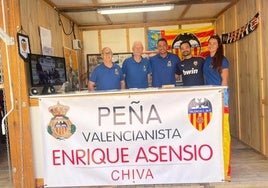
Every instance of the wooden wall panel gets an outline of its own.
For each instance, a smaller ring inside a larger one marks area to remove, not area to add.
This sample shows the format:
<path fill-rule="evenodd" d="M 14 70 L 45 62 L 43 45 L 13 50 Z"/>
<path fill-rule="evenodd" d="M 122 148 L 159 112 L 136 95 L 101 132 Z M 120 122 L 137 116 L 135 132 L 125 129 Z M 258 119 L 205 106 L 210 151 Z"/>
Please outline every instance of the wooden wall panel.
<path fill-rule="evenodd" d="M 59 25 L 59 21 L 57 12 L 49 5 L 43 1 L 40 1 L 40 6 L 38 14 L 39 14 L 39 26 L 41 26 L 51 31 L 52 39 L 51 44 L 54 49 L 54 55 L 59 56 L 63 56 L 63 52 L 62 48 L 63 44 L 63 39 L 62 35 L 61 26 Z"/>
<path fill-rule="evenodd" d="M 237 47 L 237 43 L 233 43 L 231 44 L 227 44 L 223 45 L 224 47 L 224 53 L 230 64 L 229 65 L 229 81 L 228 85 L 229 89 L 229 117 L 230 129 L 231 135 L 235 137 L 239 137 L 240 124 L 239 119 L 239 97 L 237 88 L 239 84 L 237 78 L 239 73 L 238 64 Z M 216 22 L 216 33 L 220 34 L 225 33 L 227 33 L 234 30 L 234 28 L 237 28 L 237 24 L 236 19 L 237 16 L 236 11 L 236 6 L 235 6 L 233 7 L 232 7 L 219 17 L 218 18 Z"/>
<path fill-rule="evenodd" d="M 239 89 L 241 97 L 240 106 L 241 126 L 241 139 L 248 144 L 259 151 L 261 150 L 261 142 L 260 129 L 261 125 L 260 116 L 261 112 L 260 111 L 260 98 L 261 100 L 260 91 L 260 76 L 259 63 L 261 63 L 258 55 L 258 51 L 260 47 L 258 45 L 258 32 L 254 32 L 238 42 L 238 55 L 239 57 L 238 68 L 240 71 L 240 77 L 238 78 L 241 84 Z M 256 1 L 247 0 L 243 0 L 238 2 L 237 10 L 238 14 L 237 21 L 239 27 L 245 25 L 256 13 L 258 11 L 256 7 Z"/>
<path fill-rule="evenodd" d="M 127 39 L 127 34 L 126 30 L 128 29 L 114 29 L 112 30 L 101 30 L 101 44 L 102 48 L 106 47 L 110 47 L 113 52 L 114 53 L 118 53 L 127 52 L 128 48 Z M 112 36 L 114 37 L 111 37 Z M 119 44 L 121 45 L 118 45 Z"/>
<path fill-rule="evenodd" d="M 220 34 L 219 35 L 224 32 L 225 26 L 224 28 L 224 23 L 225 19 L 224 15 L 221 15 L 217 20 L 215 23 L 216 23 L 215 26 L 215 30 L 216 34 Z"/>
<path fill-rule="evenodd" d="M 254 32 L 242 39 L 231 44 L 225 45 L 225 54 L 230 62 L 230 81 L 229 85 L 230 89 L 230 117 L 231 133 L 255 149 L 263 153 L 263 146 L 265 142 L 263 139 L 262 127 L 262 120 L 261 116 L 262 112 L 262 92 L 261 82 L 262 76 L 261 71 L 263 62 L 262 58 L 259 54 L 261 46 L 260 37 L 260 32 L 254 31 Z M 259 11 L 258 6 L 261 0 L 251 1 L 253 0 L 239 0 L 236 5 L 232 7 L 217 19 L 217 27 L 224 33 L 232 32 L 243 26 Z M 220 28 L 222 23 L 224 21 L 223 28 Z"/>
<path fill-rule="evenodd" d="M 39 19 L 38 21 L 39 16 L 38 11 L 39 13 L 39 1 L 33 0 L 24 1 L 20 0 L 20 9 L 21 23 L 21 27 L 18 31 L 21 29 L 23 29 L 19 32 L 22 32 L 24 34 L 29 35 L 31 50 L 32 53 L 41 53 L 41 48 L 39 34 L 38 27 L 37 27 L 39 24 Z"/>
<path fill-rule="evenodd" d="M 241 126 L 241 130 L 240 139 L 247 143 L 250 143 L 250 119 L 251 119 L 250 115 L 249 104 L 250 96 L 249 85 L 250 73 L 249 66 L 247 61 L 249 53 L 248 55 L 247 53 L 248 49 L 248 45 L 247 41 L 243 40 L 239 42 L 238 49 L 238 65 L 239 73 L 237 79 L 237 80 L 240 84 L 238 90 L 239 99 L 240 104 L 239 108 L 241 123 L 240 121 Z"/>
<path fill-rule="evenodd" d="M 36 31 L 36 29 L 38 30 L 40 26 L 45 28 L 51 31 L 51 38 L 52 36 L 51 46 L 53 47 L 54 51 L 53 55 L 58 56 L 63 56 L 63 52 L 62 48 L 63 44 L 63 39 L 61 31 L 61 26 L 59 25 L 59 21 L 57 12 L 49 5 L 47 4 L 43 1 L 39 1 L 39 7 L 37 7 L 38 11 L 38 24 L 36 25 L 34 25 Z M 34 37 L 38 37 L 39 39 L 39 35 Z M 40 46 L 40 41 L 39 44 Z"/>
<path fill-rule="evenodd" d="M 249 63 L 247 62 L 248 56 L 251 56 L 248 52 L 249 48 L 247 40 L 240 40 L 238 43 L 238 55 L 239 59 L 238 64 L 239 74 L 237 79 L 240 84 L 240 86 L 238 89 L 238 93 L 240 101 L 239 112 L 240 112 L 241 122 L 241 132 L 240 139 L 249 144 L 250 144 L 251 135 L 250 116 L 250 110 L 245 110 L 250 108 L 249 107 L 249 103 L 246 101 L 250 99 L 249 82 L 250 76 Z M 238 17 L 238 23 L 245 23 L 249 20 L 243 17 L 247 17 L 247 13 L 243 10 L 248 7 L 245 2 L 244 0 L 242 4 L 240 0 L 240 2 L 237 9 L 237 14 L 238 14 L 242 15 Z"/>
<path fill-rule="evenodd" d="M 261 83 L 262 91 L 262 109 L 263 111 L 261 117 L 263 118 L 261 132 L 263 140 L 263 152 L 267 157 L 268 155 L 268 74 L 267 76 L 268 70 L 268 55 L 267 57 L 268 51 L 268 47 L 267 49 L 268 43 L 267 37 L 268 29 L 268 24 L 267 26 L 268 20 L 268 8 L 267 10 L 268 5 L 268 1 L 266 0 L 262 0 L 259 5 L 260 9 L 260 17 L 261 17 L 260 21 L 261 23 L 259 27 L 260 30 L 258 31 L 260 35 L 261 50 L 260 48 L 259 53 L 261 52 L 262 64 L 262 78 Z"/>
<path fill-rule="evenodd" d="M 31 48 L 31 52 L 41 54 L 42 52 L 41 48 L 41 44 L 39 32 L 39 26 L 43 27 L 50 30 L 52 39 L 51 44 L 54 52 L 53 55 L 63 57 L 63 47 L 72 48 L 72 41 L 74 38 L 82 40 L 82 33 L 75 24 L 74 33 L 72 33 L 72 23 L 66 18 L 61 14 L 59 18 L 58 12 L 55 11 L 53 7 L 52 7 L 42 0 L 31 0 L 23 1 L 25 0 L 20 0 L 21 4 L 21 20 L 22 29 L 20 32 L 29 36 Z M 84 64 L 85 60 L 81 58 L 82 50 L 77 50 L 77 54 L 79 66 L 79 73 L 86 72 Z M 61 19 L 61 24 L 59 24 L 60 22 Z"/>
<path fill-rule="evenodd" d="M 54 55 L 59 56 L 63 56 L 63 46 L 70 48 L 72 48 L 72 41 L 74 38 L 74 34 L 66 35 L 64 33 L 62 28 L 63 26 L 67 34 L 71 33 L 71 24 L 69 20 L 63 16 L 60 16 L 62 23 L 62 25 L 59 24 L 59 17 L 57 12 L 49 5 L 45 1 L 41 0 L 29 0 L 25 1 L 21 0 L 21 13 L 23 33 L 29 35 L 31 45 L 31 49 L 32 53 L 41 53 L 41 45 L 39 33 L 39 25 L 51 31 L 52 39 L 52 46 L 54 49 Z M 76 38 L 81 39 L 81 33 L 76 25 L 75 27 L 75 34 Z"/>
<path fill-rule="evenodd" d="M 29 111 L 29 101 L 27 87 L 25 86 L 26 80 L 24 72 L 26 64 L 24 62 L 20 57 L 18 53 L 17 41 L 16 37 L 17 31 L 17 26 L 21 24 L 19 13 L 20 11 L 19 0 L 10 0 L 8 1 L 2 1 L 0 6 L 4 5 L 0 12 L 1 16 L 0 27 L 5 31 L 7 35 L 14 38 L 14 44 L 10 45 L 6 45 L 0 40 L 1 57 L 3 70 L 4 88 L 4 96 L 7 113 L 9 114 L 7 120 L 9 148 L 10 150 L 11 172 L 10 172 L 14 187 L 35 187 L 32 151 L 32 142 Z M 2 24 L 4 19 L 6 25 Z"/>
<path fill-rule="evenodd" d="M 230 126 L 231 134 L 234 136 L 238 137 L 239 135 L 239 112 L 238 105 L 239 107 L 239 97 L 237 88 L 239 84 L 239 80 L 235 81 L 239 73 L 238 64 L 237 47 L 237 43 L 233 43 L 229 44 L 225 44 L 224 46 L 225 54 L 228 59 L 230 64 L 229 71 L 229 95 L 230 93 L 229 103 L 230 117 L 229 115 L 230 121 Z M 224 14 L 224 29 L 220 32 L 222 33 L 226 33 L 234 30 L 234 28 L 237 28 L 237 24 L 236 20 L 237 16 L 236 12 L 236 8 L 235 6 L 231 8 Z"/>

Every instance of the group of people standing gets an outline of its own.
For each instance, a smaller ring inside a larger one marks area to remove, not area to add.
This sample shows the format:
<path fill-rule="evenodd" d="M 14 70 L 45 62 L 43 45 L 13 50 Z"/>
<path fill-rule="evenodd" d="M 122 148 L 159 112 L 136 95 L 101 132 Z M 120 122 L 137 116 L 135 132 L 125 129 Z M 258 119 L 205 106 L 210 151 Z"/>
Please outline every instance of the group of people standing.
<path fill-rule="evenodd" d="M 217 35 L 212 35 L 208 41 L 208 49 L 210 54 L 205 58 L 192 56 L 190 41 L 182 41 L 180 45 L 180 49 L 182 56 L 182 60 L 175 54 L 168 52 L 168 44 L 166 39 L 160 38 L 157 43 L 158 53 L 148 59 L 143 57 L 142 56 L 144 48 L 141 42 L 138 41 L 134 42 L 132 49 L 134 55 L 124 60 L 122 67 L 112 62 L 112 50 L 108 47 L 103 48 L 101 55 L 103 59 L 103 64 L 101 64 L 94 69 L 88 81 L 88 87 L 90 91 L 99 90 L 128 89 L 135 88 L 161 87 L 168 85 L 176 86 L 177 77 L 181 74 L 182 78 L 183 86 L 214 85 L 228 86 L 228 75 L 229 63 L 223 53 L 223 46 L 220 37 Z"/>

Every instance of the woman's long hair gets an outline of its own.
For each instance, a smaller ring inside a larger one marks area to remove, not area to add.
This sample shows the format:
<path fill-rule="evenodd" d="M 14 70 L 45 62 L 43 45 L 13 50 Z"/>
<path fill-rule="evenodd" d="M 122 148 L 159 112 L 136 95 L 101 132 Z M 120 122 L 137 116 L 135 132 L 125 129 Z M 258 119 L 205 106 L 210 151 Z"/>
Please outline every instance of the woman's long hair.
<path fill-rule="evenodd" d="M 218 47 L 214 56 L 213 55 L 213 59 L 212 66 L 215 71 L 220 72 L 222 71 L 222 64 L 224 56 L 223 53 L 223 47 L 220 37 L 218 35 L 214 35 L 210 37 L 208 41 L 210 41 L 210 39 L 216 39 L 218 43 Z"/>

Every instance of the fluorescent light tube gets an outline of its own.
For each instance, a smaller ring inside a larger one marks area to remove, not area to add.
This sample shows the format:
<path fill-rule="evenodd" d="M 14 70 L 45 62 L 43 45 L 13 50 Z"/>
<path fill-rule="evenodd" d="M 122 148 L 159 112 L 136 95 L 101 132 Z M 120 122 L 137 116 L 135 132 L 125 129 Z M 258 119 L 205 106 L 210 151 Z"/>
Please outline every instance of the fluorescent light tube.
<path fill-rule="evenodd" d="M 101 14 L 114 14 L 131 13 L 144 12 L 161 11 L 166 11 L 171 10 L 175 7 L 174 6 L 173 4 L 165 4 L 163 5 L 151 5 L 146 6 L 126 7 L 108 8 L 98 9 L 97 12 Z"/>

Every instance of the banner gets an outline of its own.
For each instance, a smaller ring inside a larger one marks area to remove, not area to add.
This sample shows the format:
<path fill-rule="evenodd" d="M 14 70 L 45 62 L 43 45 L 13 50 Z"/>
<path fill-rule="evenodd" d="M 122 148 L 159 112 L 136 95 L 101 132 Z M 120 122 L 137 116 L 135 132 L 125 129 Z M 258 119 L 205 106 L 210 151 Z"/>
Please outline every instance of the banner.
<path fill-rule="evenodd" d="M 247 24 L 240 28 L 232 32 L 228 33 L 222 34 L 222 43 L 225 44 L 232 43 L 243 38 L 248 35 L 252 32 L 258 27 L 259 23 L 259 13 L 257 13 Z"/>
<path fill-rule="evenodd" d="M 214 27 L 212 26 L 206 26 L 208 27 L 194 28 L 189 29 L 167 30 L 148 30 L 148 49 L 149 51 L 153 51 L 157 49 L 157 43 L 158 39 L 163 38 L 167 39 L 168 45 L 168 50 L 171 51 L 179 56 L 180 56 L 180 50 L 179 52 L 180 43 L 185 40 L 189 41 L 193 49 L 193 53 L 195 56 L 199 56 L 206 57 L 209 53 L 207 46 L 208 46 L 208 40 L 210 36 L 214 34 Z"/>
<path fill-rule="evenodd" d="M 223 134 L 222 130 L 223 116 L 223 91 L 218 89 L 194 91 L 189 90 L 166 92 L 133 92 L 80 96 L 40 98 L 39 104 L 44 142 L 44 179 L 46 187 L 83 186 L 153 184 L 194 183 L 220 182 L 224 180 Z"/>

